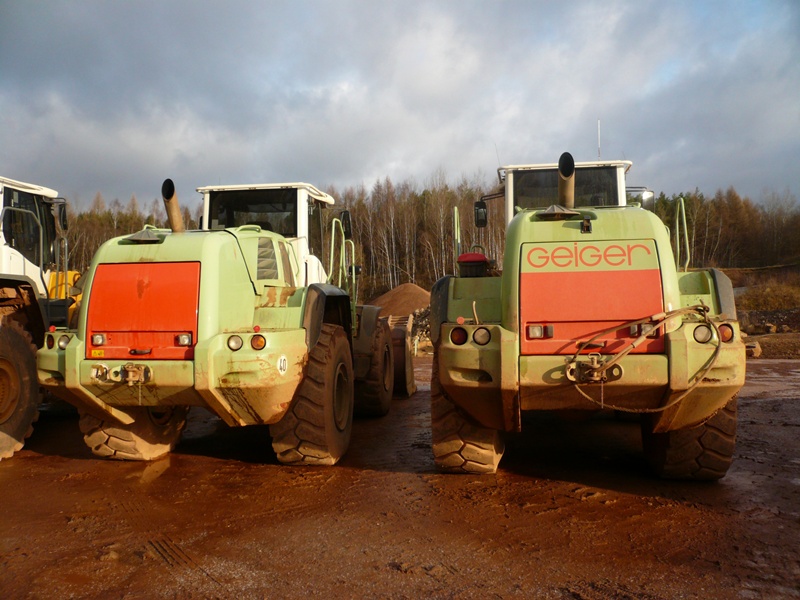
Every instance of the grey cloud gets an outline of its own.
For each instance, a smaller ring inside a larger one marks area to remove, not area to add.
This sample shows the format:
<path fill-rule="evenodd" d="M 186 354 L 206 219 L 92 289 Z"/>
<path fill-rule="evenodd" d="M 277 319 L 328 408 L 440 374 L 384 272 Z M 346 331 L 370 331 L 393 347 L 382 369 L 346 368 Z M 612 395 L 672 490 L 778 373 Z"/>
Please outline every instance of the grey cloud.
<path fill-rule="evenodd" d="M 756 199 L 765 187 L 800 189 L 795 162 L 799 154 L 800 9 L 793 1 L 740 3 L 574 2 L 370 2 L 355 0 L 343 2 L 80 2 L 6 3 L 0 23 L 0 162 L 3 175 L 48 185 L 87 204 L 98 190 L 108 199 L 137 196 L 143 205 L 157 195 L 162 177 L 173 177 L 183 198 L 194 198 L 193 187 L 212 183 L 303 179 L 319 185 L 370 185 L 378 178 L 426 180 L 439 168 L 453 177 L 484 171 L 492 178 L 499 154 L 502 163 L 553 162 L 562 150 L 571 150 L 579 161 L 597 156 L 596 121 L 600 118 L 604 157 L 633 159 L 632 182 L 670 193 L 700 188 L 708 194 L 730 185 Z"/>

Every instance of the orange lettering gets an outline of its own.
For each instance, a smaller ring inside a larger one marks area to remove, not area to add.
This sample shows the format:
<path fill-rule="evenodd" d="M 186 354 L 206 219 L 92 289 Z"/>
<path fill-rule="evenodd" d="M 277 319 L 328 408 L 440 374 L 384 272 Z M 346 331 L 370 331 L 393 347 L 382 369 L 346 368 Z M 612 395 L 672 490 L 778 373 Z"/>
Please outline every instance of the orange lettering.
<path fill-rule="evenodd" d="M 611 245 L 606 248 L 603 254 L 605 261 L 611 266 L 620 266 L 625 263 L 626 255 L 625 249 L 618 245 Z"/>

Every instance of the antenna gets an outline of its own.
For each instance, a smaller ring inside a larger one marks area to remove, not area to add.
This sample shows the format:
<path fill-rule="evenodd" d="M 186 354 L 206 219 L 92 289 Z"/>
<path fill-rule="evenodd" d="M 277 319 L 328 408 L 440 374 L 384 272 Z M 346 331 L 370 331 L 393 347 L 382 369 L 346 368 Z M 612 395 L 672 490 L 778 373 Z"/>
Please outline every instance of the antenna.
<path fill-rule="evenodd" d="M 499 152 L 496 143 L 494 143 L 497 159 L 498 163 L 498 167 L 501 167 L 502 165 L 499 156 Z"/>
<path fill-rule="evenodd" d="M 600 125 L 600 120 L 598 117 L 597 124 L 597 135 L 598 161 L 601 157 L 601 139 L 600 130 L 601 132 Z"/>

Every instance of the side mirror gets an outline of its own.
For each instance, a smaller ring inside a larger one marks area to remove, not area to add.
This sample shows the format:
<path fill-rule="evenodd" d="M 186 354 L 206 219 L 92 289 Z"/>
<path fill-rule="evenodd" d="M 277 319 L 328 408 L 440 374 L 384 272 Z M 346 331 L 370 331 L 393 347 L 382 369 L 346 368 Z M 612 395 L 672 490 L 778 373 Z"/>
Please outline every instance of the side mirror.
<path fill-rule="evenodd" d="M 345 239 L 350 240 L 352 237 L 352 232 L 351 217 L 349 211 L 346 210 L 341 213 L 341 220 Z"/>
<path fill-rule="evenodd" d="M 58 214 L 57 216 L 61 230 L 66 232 L 68 229 L 68 221 L 67 217 L 66 204 L 58 204 L 57 207 Z"/>
<path fill-rule="evenodd" d="M 474 214 L 475 226 L 478 228 L 485 228 L 488 223 L 488 211 L 487 207 L 486 202 L 482 200 L 477 200 L 474 205 Z"/>
<path fill-rule="evenodd" d="M 655 193 L 649 190 L 647 190 L 641 194 L 642 207 L 645 209 L 652 212 L 655 212 Z"/>
<path fill-rule="evenodd" d="M 654 192 L 646 187 L 626 187 L 626 194 L 628 201 L 639 202 L 643 209 L 653 212 L 655 211 L 655 196 Z"/>

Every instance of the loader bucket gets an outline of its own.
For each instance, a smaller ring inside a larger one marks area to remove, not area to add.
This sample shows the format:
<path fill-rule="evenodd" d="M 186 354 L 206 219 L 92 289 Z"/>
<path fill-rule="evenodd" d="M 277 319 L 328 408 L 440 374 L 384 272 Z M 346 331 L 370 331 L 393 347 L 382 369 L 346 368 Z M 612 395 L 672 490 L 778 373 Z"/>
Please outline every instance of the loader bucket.
<path fill-rule="evenodd" d="M 413 313 L 406 316 L 390 316 L 388 320 L 391 330 L 394 358 L 394 393 L 410 396 L 416 391 L 412 353 L 412 341 Z"/>

